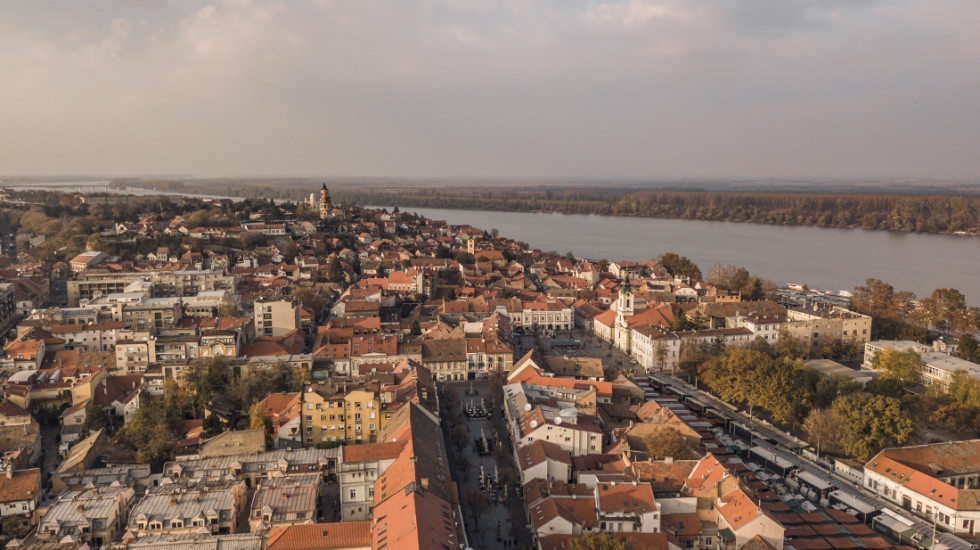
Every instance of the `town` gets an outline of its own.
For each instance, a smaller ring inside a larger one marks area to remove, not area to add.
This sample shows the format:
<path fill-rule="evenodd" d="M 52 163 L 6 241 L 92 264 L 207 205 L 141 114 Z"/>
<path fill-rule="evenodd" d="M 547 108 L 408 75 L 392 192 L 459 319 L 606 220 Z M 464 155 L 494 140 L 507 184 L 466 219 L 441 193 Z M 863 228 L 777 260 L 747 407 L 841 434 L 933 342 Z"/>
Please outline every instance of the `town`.
<path fill-rule="evenodd" d="M 708 273 L 660 243 L 650 243 L 650 259 L 587 259 L 534 249 L 505 237 L 506 229 L 457 226 L 400 211 L 335 203 L 326 185 L 301 202 L 4 190 L 1 197 L 0 334 L 4 334 L 0 412 L 0 532 L 7 549 L 253 550 L 372 549 L 685 549 L 976 548 L 980 535 L 980 384 L 976 335 L 980 315 L 950 288 L 905 308 L 887 282 L 871 281 L 848 298 L 809 292 L 801 285 L 779 290 L 736 266 L 715 266 Z"/>

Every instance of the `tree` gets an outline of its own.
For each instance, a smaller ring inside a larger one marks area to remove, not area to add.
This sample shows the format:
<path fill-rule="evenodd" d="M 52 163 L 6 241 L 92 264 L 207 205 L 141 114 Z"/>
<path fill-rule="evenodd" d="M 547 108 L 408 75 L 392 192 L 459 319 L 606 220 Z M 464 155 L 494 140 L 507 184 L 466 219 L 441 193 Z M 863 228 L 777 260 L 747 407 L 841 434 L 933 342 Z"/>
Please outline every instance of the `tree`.
<path fill-rule="evenodd" d="M 726 350 L 710 362 L 701 374 L 704 380 L 721 399 L 734 403 L 748 402 L 751 394 L 752 373 L 770 360 L 765 354 L 749 349 L 738 348 Z"/>
<path fill-rule="evenodd" d="M 843 376 L 839 375 L 834 375 L 830 377 L 823 377 L 816 373 L 816 381 L 813 392 L 813 403 L 816 408 L 828 407 L 839 397 L 843 395 L 848 395 L 862 389 L 861 384 Z"/>
<path fill-rule="evenodd" d="M 912 350 L 902 351 L 897 351 L 893 349 L 885 349 L 873 357 L 872 364 L 873 368 L 883 372 L 884 376 L 898 379 L 907 385 L 918 385 L 922 383 L 922 373 L 925 365 L 916 352 Z"/>
<path fill-rule="evenodd" d="M 804 340 L 790 334 L 786 329 L 780 331 L 779 337 L 776 343 L 773 347 L 773 351 L 776 356 L 797 357 L 806 357 L 808 354 L 807 345 Z"/>
<path fill-rule="evenodd" d="M 411 324 L 410 331 L 411 336 L 418 336 L 422 334 L 422 331 L 418 320 L 413 320 Z"/>
<path fill-rule="evenodd" d="M 461 424 L 456 424 L 452 429 L 450 433 L 450 438 L 456 450 L 456 454 L 460 454 L 467 443 L 469 437 L 469 433 L 466 427 Z"/>
<path fill-rule="evenodd" d="M 759 353 L 759 363 L 749 378 L 748 400 L 750 407 L 761 407 L 778 423 L 794 423 L 800 420 L 810 406 L 812 395 L 804 380 L 804 366 L 799 359 L 791 360 L 787 358 L 771 359 Z"/>
<path fill-rule="evenodd" d="M 921 300 L 918 308 L 915 312 L 915 317 L 926 327 L 933 327 L 940 331 L 961 334 L 971 329 L 966 300 L 965 296 L 956 289 L 946 288 L 934 289 L 930 296 Z"/>
<path fill-rule="evenodd" d="M 907 444 L 916 438 L 916 431 L 911 418 L 902 408 L 899 400 L 893 398 L 861 392 L 837 398 L 832 407 L 833 413 L 839 419 L 843 436 L 840 440 L 844 451 L 859 461 L 865 462 L 882 449 Z"/>
<path fill-rule="evenodd" d="M 976 339 L 971 334 L 965 333 L 960 336 L 957 342 L 957 348 L 956 355 L 966 360 L 974 362 L 980 362 L 980 345 Z"/>
<path fill-rule="evenodd" d="M 458 474 L 460 478 L 465 482 L 468 480 L 472 464 L 465 455 L 459 454 L 455 460 L 455 467 Z"/>
<path fill-rule="evenodd" d="M 568 545 L 569 550 L 632 550 L 632 545 L 622 536 L 615 536 L 609 533 L 593 533 L 573 538 Z"/>
<path fill-rule="evenodd" d="M 672 275 L 678 277 L 684 277 L 699 281 L 702 280 L 702 275 L 700 270 L 694 262 L 685 256 L 681 256 L 673 252 L 669 252 L 662 255 L 659 259 L 658 263 Z"/>
<path fill-rule="evenodd" d="M 891 398 L 900 399 L 905 395 L 905 385 L 900 379 L 892 377 L 887 377 L 883 376 L 872 380 L 866 383 L 864 388 L 866 392 Z"/>
<path fill-rule="evenodd" d="M 914 310 L 915 294 L 905 291 L 897 291 L 889 284 L 873 278 L 866 280 L 865 285 L 856 288 L 851 299 L 851 309 L 872 316 L 871 339 L 904 339 L 921 340 L 925 335 L 925 331 L 913 326 L 908 320 L 910 313 Z"/>
<path fill-rule="evenodd" d="M 811 444 L 817 445 L 818 452 L 840 453 L 840 443 L 843 435 L 840 421 L 831 408 L 814 408 L 804 422 L 802 427 Z"/>
<path fill-rule="evenodd" d="M 643 442 L 646 448 L 648 458 L 652 460 L 662 460 L 669 457 L 679 460 L 684 460 L 692 458 L 695 456 L 687 444 L 685 437 L 674 427 L 667 425 L 662 425 L 649 433 L 643 438 Z"/>
<path fill-rule="evenodd" d="M 478 527 L 480 518 L 489 508 L 490 504 L 489 497 L 482 491 L 478 488 L 470 488 L 465 493 L 465 502 L 474 524 Z"/>
<path fill-rule="evenodd" d="M 933 422 L 944 425 L 957 432 L 961 432 L 968 428 L 973 428 L 980 427 L 978 420 L 980 416 L 980 408 L 966 405 L 955 401 L 939 407 L 933 411 L 929 418 Z"/>
<path fill-rule="evenodd" d="M 139 408 L 133 418 L 116 434 L 116 442 L 128 448 L 136 451 L 136 459 L 141 463 L 150 464 L 153 469 L 161 468 L 163 463 L 173 458 L 175 446 L 178 436 L 173 424 L 167 421 L 166 412 L 160 407 L 149 405 L 144 405 Z"/>
<path fill-rule="evenodd" d="M 238 317 L 240 310 L 237 302 L 229 298 L 224 298 L 218 306 L 218 316 L 223 317 Z"/>
<path fill-rule="evenodd" d="M 958 403 L 961 403 L 967 406 L 980 408 L 980 380 L 973 378 L 967 370 L 957 369 L 952 375 L 948 391 L 949 398 Z"/>
<path fill-rule="evenodd" d="M 339 257 L 336 257 L 330 262 L 327 273 L 327 279 L 331 282 L 338 283 L 345 280 L 345 274 L 341 265 Z"/>
<path fill-rule="evenodd" d="M 215 413 L 210 415 L 206 416 L 202 422 L 202 426 L 201 439 L 209 439 L 221 433 L 225 429 L 221 420 Z"/>
<path fill-rule="evenodd" d="M 268 374 L 273 392 L 293 392 L 302 391 L 304 385 L 307 380 L 305 373 L 305 369 L 300 369 L 282 361 L 273 365 Z"/>

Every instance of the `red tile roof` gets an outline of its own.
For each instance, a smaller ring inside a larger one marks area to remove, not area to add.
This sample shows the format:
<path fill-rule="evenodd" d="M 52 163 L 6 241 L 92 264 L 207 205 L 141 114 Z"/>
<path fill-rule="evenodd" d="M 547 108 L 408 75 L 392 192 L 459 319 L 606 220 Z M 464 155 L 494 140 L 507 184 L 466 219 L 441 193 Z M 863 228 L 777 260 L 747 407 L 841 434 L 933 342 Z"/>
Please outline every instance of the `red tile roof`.
<path fill-rule="evenodd" d="M 362 547 L 371 546 L 371 521 L 356 521 L 354 522 L 324 523 L 296 525 L 272 528 L 269 532 L 265 550 L 305 550 L 336 549 Z"/>

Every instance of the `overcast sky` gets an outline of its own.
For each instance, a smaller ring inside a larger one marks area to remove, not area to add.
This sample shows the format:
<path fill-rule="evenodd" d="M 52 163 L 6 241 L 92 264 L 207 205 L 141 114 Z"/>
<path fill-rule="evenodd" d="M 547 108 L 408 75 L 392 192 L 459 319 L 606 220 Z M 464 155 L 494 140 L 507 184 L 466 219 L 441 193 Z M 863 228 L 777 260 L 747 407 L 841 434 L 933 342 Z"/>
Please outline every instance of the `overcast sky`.
<path fill-rule="evenodd" d="M 0 4 L 0 174 L 122 174 L 269 175 L 521 178 L 639 178 L 781 176 L 980 176 L 980 12 L 976 0 L 922 1 L 811 0 L 623 1 L 537 0 L 161 1 L 7 1 Z"/>

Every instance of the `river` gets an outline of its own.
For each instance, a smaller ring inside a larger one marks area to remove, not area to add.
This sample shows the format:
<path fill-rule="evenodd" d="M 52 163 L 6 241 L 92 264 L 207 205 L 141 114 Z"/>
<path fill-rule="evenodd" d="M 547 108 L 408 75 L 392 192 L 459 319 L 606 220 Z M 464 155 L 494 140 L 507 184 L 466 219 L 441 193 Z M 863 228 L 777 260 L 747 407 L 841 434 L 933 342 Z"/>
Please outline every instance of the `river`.
<path fill-rule="evenodd" d="M 782 285 L 789 282 L 801 282 L 822 290 L 851 290 L 869 278 L 878 278 L 891 284 L 897 289 L 914 291 L 918 297 L 928 296 L 935 288 L 955 288 L 964 293 L 971 305 L 980 305 L 980 237 L 905 233 L 798 226 L 779 226 L 745 223 L 547 213 L 498 212 L 406 207 L 405 211 L 416 212 L 430 219 L 441 219 L 453 224 L 467 224 L 487 230 L 497 228 L 502 236 L 526 242 L 533 248 L 563 253 L 570 251 L 577 257 L 614 260 L 651 260 L 666 252 L 674 252 L 692 258 L 706 275 L 715 262 L 744 266 L 752 273 Z"/>

